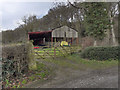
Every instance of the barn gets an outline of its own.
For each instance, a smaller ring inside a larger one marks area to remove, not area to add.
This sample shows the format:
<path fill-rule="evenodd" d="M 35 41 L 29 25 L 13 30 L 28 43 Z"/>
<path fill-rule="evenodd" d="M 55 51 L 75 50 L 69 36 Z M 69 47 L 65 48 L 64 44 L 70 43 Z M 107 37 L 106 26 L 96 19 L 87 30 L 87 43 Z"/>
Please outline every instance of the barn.
<path fill-rule="evenodd" d="M 28 38 L 29 40 L 33 40 L 33 45 L 37 46 L 41 45 L 39 46 L 44 45 L 52 45 L 57 42 L 66 41 L 72 44 L 78 44 L 78 32 L 74 29 L 71 28 L 67 26 L 63 26 L 56 28 L 52 30 L 48 31 L 33 32 L 29 32 L 28 34 Z"/>

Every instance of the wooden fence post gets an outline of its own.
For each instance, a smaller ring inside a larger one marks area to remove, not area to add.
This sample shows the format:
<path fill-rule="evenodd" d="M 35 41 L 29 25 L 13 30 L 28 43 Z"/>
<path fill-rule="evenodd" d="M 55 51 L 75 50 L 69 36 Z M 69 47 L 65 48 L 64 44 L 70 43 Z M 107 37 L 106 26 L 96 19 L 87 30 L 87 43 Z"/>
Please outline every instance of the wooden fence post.
<path fill-rule="evenodd" d="M 51 37 L 51 48 L 53 44 L 53 37 Z"/>
<path fill-rule="evenodd" d="M 79 43 L 79 39 L 77 37 L 76 39 L 76 45 L 80 44 Z"/>
<path fill-rule="evenodd" d="M 56 45 L 56 41 L 57 42 L 55 37 L 55 44 L 53 45 Z"/>
<path fill-rule="evenodd" d="M 72 38 L 72 46 L 73 44 L 73 36 Z"/>
<path fill-rule="evenodd" d="M 54 57 L 56 57 L 56 47 L 54 47 Z"/>

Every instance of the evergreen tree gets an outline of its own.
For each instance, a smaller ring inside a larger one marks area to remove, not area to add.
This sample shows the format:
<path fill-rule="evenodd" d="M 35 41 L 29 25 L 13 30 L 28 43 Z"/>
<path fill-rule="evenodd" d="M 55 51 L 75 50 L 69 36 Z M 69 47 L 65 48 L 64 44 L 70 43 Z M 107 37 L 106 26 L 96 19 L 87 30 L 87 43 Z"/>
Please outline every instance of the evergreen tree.
<path fill-rule="evenodd" d="M 85 14 L 86 14 L 84 18 L 85 26 L 86 30 L 86 34 L 93 37 L 95 40 L 94 46 L 95 45 L 96 47 L 96 40 L 101 40 L 105 37 L 106 33 L 105 34 L 106 30 L 110 29 L 110 25 L 111 25 L 108 14 L 107 8 L 105 3 L 103 2 L 92 2 L 90 3 L 84 3 L 86 4 L 85 7 L 86 5 L 86 10 Z"/>

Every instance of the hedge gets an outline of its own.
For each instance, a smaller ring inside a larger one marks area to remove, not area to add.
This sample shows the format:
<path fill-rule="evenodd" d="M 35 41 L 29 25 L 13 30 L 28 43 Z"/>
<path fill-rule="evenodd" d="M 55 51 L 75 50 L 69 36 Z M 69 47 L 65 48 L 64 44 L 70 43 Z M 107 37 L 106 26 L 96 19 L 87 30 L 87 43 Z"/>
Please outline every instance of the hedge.
<path fill-rule="evenodd" d="M 11 77 L 15 77 L 21 75 L 19 74 L 23 74 L 29 70 L 33 70 L 37 69 L 36 64 L 36 62 L 34 56 L 33 47 L 31 43 L 29 42 L 20 44 L 12 45 L 6 45 L 2 47 L 2 74 L 4 77 L 4 79 Z"/>
<path fill-rule="evenodd" d="M 95 60 L 107 60 L 111 59 L 116 60 L 120 59 L 119 53 L 120 51 L 120 46 L 104 47 L 99 47 L 101 46 L 97 47 L 89 47 L 83 50 L 80 55 L 83 59 L 84 58 L 92 60 L 94 59 Z"/>

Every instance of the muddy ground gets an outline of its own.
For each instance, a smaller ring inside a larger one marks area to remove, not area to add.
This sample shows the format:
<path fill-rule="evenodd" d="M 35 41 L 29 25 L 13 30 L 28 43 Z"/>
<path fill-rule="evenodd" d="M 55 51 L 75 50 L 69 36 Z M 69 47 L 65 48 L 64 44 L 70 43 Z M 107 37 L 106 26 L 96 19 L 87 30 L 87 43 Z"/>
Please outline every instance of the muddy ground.
<path fill-rule="evenodd" d="M 26 85 L 26 87 L 33 88 L 118 88 L 118 66 L 113 66 L 115 67 L 110 67 L 105 69 L 93 70 L 91 69 L 81 70 L 64 67 L 65 68 L 56 68 L 55 73 L 51 78 L 45 81 L 36 81 L 30 84 Z"/>

